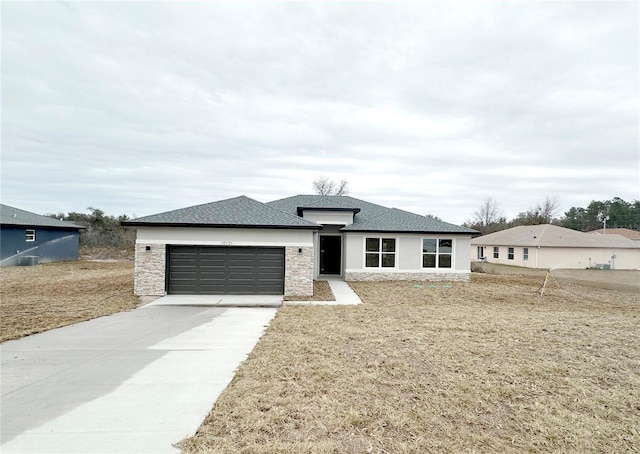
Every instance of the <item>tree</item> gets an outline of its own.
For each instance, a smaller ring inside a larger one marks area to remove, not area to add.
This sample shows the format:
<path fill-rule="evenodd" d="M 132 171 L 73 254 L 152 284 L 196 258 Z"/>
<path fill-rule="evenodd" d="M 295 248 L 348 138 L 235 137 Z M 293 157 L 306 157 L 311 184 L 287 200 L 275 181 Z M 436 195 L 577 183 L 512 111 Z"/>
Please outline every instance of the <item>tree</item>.
<path fill-rule="evenodd" d="M 106 215 L 104 211 L 100 209 L 90 207 L 86 209 L 90 212 L 87 213 L 70 212 L 66 215 L 62 213 L 47 215 L 53 218 L 72 222 L 87 228 L 80 232 L 80 245 L 85 246 L 110 247 L 133 247 L 135 240 L 135 229 L 128 227 L 122 227 L 121 222 L 129 219 L 127 215 L 121 215 L 117 217 Z"/>
<path fill-rule="evenodd" d="M 499 220 L 502 215 L 501 205 L 493 198 L 489 197 L 490 198 L 485 199 L 482 204 L 478 210 L 474 211 L 473 216 L 473 222 L 482 226 L 488 226 L 495 223 Z"/>
<path fill-rule="evenodd" d="M 312 183 L 315 193 L 319 195 L 334 195 L 341 196 L 348 195 L 349 191 L 348 184 L 348 180 L 342 180 L 338 183 L 332 180 L 325 176 L 318 176 Z"/>
<path fill-rule="evenodd" d="M 607 223 L 607 228 L 627 228 L 636 230 L 640 230 L 640 201 L 627 202 L 617 196 L 610 200 L 600 201 L 592 200 L 586 208 L 580 207 L 572 207 L 566 212 L 564 217 L 561 222 L 564 227 L 582 231 L 589 231 L 603 228 L 605 219 Z"/>
<path fill-rule="evenodd" d="M 483 201 L 479 209 L 474 211 L 472 219 L 465 222 L 463 225 L 470 228 L 477 230 L 483 234 L 491 233 L 506 228 L 506 218 L 503 217 L 500 203 L 490 197 Z"/>
<path fill-rule="evenodd" d="M 545 200 L 541 203 L 539 203 L 527 211 L 519 213 L 514 220 L 510 223 L 514 226 L 523 225 L 529 225 L 550 224 L 556 220 L 559 210 L 559 200 L 557 196 L 552 197 L 546 196 Z"/>

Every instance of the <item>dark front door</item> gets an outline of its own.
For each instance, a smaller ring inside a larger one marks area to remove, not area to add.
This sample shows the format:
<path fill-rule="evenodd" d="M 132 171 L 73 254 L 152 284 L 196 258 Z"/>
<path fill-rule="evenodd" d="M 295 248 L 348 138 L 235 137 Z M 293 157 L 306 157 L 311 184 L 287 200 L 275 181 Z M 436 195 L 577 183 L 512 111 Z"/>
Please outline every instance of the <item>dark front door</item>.
<path fill-rule="evenodd" d="M 341 236 L 320 236 L 320 274 L 331 275 L 340 275 L 341 269 Z"/>
<path fill-rule="evenodd" d="M 183 246 L 170 246 L 168 262 L 168 294 L 283 294 L 284 286 L 284 248 L 254 247 Z"/>

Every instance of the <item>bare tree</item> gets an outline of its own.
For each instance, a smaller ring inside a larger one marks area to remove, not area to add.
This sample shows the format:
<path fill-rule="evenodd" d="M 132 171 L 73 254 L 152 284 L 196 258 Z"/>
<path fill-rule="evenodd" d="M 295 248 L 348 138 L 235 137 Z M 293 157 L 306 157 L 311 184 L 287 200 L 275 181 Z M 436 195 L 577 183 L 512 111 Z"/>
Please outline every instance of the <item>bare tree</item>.
<path fill-rule="evenodd" d="M 545 200 L 542 205 L 538 205 L 539 213 L 540 218 L 546 223 L 550 223 L 558 216 L 560 209 L 559 197 L 556 195 L 552 197 L 546 196 Z"/>
<path fill-rule="evenodd" d="M 348 195 L 349 191 L 348 184 L 348 180 L 342 180 L 338 183 L 330 179 L 325 176 L 318 176 L 312 183 L 315 193 L 319 195 L 334 195 L 341 196 Z"/>
<path fill-rule="evenodd" d="M 512 222 L 513 225 L 532 225 L 549 224 L 556 219 L 559 213 L 559 201 L 558 196 L 551 197 L 546 196 L 545 200 L 531 208 L 528 211 L 519 213 L 517 217 Z"/>
<path fill-rule="evenodd" d="M 473 224 L 484 227 L 497 223 L 501 220 L 502 212 L 500 204 L 493 198 L 489 197 L 483 201 L 479 209 L 473 213 Z"/>

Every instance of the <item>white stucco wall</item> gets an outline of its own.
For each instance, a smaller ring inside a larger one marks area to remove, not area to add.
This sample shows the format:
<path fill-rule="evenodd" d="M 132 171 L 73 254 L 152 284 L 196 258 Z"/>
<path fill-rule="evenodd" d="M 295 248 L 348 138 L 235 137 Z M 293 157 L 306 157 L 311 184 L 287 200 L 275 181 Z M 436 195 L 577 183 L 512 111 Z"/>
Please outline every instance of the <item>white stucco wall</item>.
<path fill-rule="evenodd" d="M 142 244 L 206 245 L 247 246 L 288 246 L 309 247 L 313 246 L 313 230 L 263 229 L 196 228 L 180 227 L 138 227 L 136 243 Z"/>
<path fill-rule="evenodd" d="M 571 248 L 529 247 L 529 257 L 527 261 L 523 261 L 523 247 L 514 247 L 514 260 L 508 260 L 508 246 L 499 246 L 499 259 L 494 259 L 493 254 L 493 246 L 484 246 L 484 253 L 488 262 L 508 265 L 546 269 L 552 268 L 569 269 L 583 269 L 596 266 L 596 264 L 608 264 L 614 269 L 640 269 L 640 249 L 583 248 Z M 470 251 L 470 258 L 477 259 L 477 247 L 474 246 Z"/>
<path fill-rule="evenodd" d="M 430 274 L 447 273 L 470 273 L 470 237 L 457 235 L 445 234 L 440 235 L 375 233 L 347 233 L 345 239 L 346 261 L 345 266 L 346 272 L 385 273 L 396 273 L 400 274 L 409 273 L 426 273 Z M 364 267 L 365 247 L 365 241 L 366 237 L 385 238 L 396 238 L 396 268 L 368 268 Z M 422 238 L 445 239 L 454 239 L 453 248 L 452 267 L 440 269 L 436 268 L 422 268 Z"/>
<path fill-rule="evenodd" d="M 312 210 L 303 210 L 303 219 L 322 225 L 339 225 L 343 226 L 352 224 L 353 222 L 354 213 L 350 211 L 334 211 Z"/>

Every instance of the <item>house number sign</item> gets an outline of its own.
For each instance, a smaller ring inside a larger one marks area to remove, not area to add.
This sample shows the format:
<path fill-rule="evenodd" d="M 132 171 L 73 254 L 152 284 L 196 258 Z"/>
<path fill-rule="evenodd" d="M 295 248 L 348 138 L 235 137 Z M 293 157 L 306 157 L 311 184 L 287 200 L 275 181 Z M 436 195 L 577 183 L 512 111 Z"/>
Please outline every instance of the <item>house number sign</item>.
<path fill-rule="evenodd" d="M 232 245 L 232 241 L 221 241 L 220 244 L 223 245 L 227 246 Z"/>

